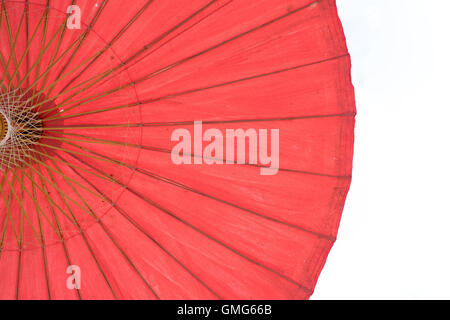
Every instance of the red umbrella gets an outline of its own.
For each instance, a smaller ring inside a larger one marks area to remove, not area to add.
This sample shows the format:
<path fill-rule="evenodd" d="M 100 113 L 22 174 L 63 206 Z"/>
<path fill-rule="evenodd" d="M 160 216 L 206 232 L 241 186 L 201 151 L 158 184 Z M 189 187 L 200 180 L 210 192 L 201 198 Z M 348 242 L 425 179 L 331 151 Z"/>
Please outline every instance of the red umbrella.
<path fill-rule="evenodd" d="M 334 0 L 271 0 L 259 1 L 229 0 L 137 0 L 130 2 L 115 0 L 63 0 L 7 1 L 1 1 L 0 32 L 0 168 L 0 299 L 304 299 L 310 297 L 336 236 L 351 178 L 355 105 L 350 75 L 350 60 Z"/>

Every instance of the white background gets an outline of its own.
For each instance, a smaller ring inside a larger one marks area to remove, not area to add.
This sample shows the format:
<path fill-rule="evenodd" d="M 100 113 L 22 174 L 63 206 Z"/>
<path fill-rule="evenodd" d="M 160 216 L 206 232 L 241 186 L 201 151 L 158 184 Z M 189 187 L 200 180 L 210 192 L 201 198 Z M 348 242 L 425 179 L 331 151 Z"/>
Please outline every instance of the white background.
<path fill-rule="evenodd" d="M 450 299 L 450 101 L 450 0 L 337 0 L 340 16 L 343 23 L 353 64 L 353 75 L 358 109 L 353 182 L 344 212 L 338 240 L 329 257 L 312 299 Z"/>

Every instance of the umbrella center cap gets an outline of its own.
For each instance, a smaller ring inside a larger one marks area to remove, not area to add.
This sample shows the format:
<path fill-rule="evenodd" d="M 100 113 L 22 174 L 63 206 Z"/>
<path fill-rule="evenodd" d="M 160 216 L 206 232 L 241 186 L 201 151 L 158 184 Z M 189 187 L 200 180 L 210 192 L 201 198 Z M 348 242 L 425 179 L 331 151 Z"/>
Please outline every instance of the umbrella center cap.
<path fill-rule="evenodd" d="M 9 134 L 9 124 L 7 119 L 5 115 L 0 111 L 0 146 L 3 146 L 7 142 Z"/>
<path fill-rule="evenodd" d="M 17 90 L 6 92 L 0 92 L 0 167 L 21 167 L 27 164 L 33 156 L 33 149 L 42 135 L 42 122 L 39 116 L 39 112 L 33 107 L 32 100 L 26 97 Z"/>

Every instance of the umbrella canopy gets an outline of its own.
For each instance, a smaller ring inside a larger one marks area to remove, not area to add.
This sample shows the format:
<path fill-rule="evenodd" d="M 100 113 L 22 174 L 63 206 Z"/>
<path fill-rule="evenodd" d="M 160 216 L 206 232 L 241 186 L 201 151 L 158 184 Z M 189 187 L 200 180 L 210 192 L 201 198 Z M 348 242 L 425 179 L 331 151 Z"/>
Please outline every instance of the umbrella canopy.
<path fill-rule="evenodd" d="M 351 178 L 355 105 L 350 75 L 350 60 L 334 0 L 183 0 L 171 1 L 149 0 L 122 1 L 118 0 L 52 0 L 14 1 L 1 1 L 0 28 L 0 299 L 309 299 L 336 236 Z"/>

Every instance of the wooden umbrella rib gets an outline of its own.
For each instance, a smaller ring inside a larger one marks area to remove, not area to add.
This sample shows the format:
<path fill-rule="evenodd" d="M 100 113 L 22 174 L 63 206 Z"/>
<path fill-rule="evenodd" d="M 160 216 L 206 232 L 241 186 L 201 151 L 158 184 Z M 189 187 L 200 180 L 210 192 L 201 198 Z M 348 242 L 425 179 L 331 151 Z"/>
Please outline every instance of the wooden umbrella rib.
<path fill-rule="evenodd" d="M 61 228 L 58 217 L 57 216 L 55 211 L 54 202 L 51 198 L 48 192 L 47 186 L 45 182 L 41 176 L 40 178 L 41 184 L 43 188 L 41 191 L 45 196 L 49 205 L 55 222 L 58 229 L 57 235 L 61 242 L 66 260 L 66 262 L 68 266 L 73 265 L 72 260 L 70 256 L 69 251 L 66 245 L 65 240 L 64 234 Z M 75 288 L 77 294 L 77 298 L 82 301 L 82 296 L 79 288 Z M 63 215 L 65 215 L 64 211 L 63 213 L 62 211 Z M 38 167 L 39 169 L 39 164 Z"/>
<path fill-rule="evenodd" d="M 8 33 L 8 37 L 10 41 L 10 54 L 9 56 L 6 64 L 6 68 L 9 69 L 11 61 L 13 61 L 15 69 L 16 71 L 17 69 L 17 61 L 15 51 L 15 49 L 21 26 L 24 19 L 24 14 L 23 12 L 22 17 L 19 23 L 18 30 L 16 35 L 13 40 L 12 32 L 7 13 L 5 8 L 5 20 L 7 27 Z M 10 87 L 15 75 L 15 72 L 11 77 L 11 79 L 10 79 L 7 87 Z M 3 76 L 1 81 L 3 82 L 4 78 L 4 76 Z"/>
<path fill-rule="evenodd" d="M 79 38 L 69 45 L 65 51 L 55 60 L 47 66 L 46 70 L 30 85 L 27 90 L 25 90 L 23 95 L 31 91 L 42 78 L 47 76 L 55 65 L 69 52 L 77 42 L 81 40 L 81 36 Z M 28 102 L 42 94 L 47 90 L 56 85 L 60 81 L 64 80 L 68 75 L 64 76 L 66 77 L 61 78 L 57 81 L 55 81 L 50 85 L 48 87 L 42 88 L 38 91 L 37 91 L 19 107 L 22 107 Z M 37 60 L 32 67 L 28 71 L 27 75 L 21 80 L 20 84 L 22 84 L 32 71 L 34 67 L 37 63 Z M 53 99 L 48 99 L 35 104 L 33 108 L 36 108 L 52 100 Z M 56 32 L 52 37 L 45 50 L 47 50 L 50 46 L 56 37 L 59 32 Z M 64 24 L 59 28 L 64 30 Z"/>
<path fill-rule="evenodd" d="M 44 211 L 40 206 L 38 200 L 37 202 L 36 188 L 34 182 L 33 172 L 34 171 L 30 170 L 30 177 L 26 176 L 28 177 L 32 185 L 32 194 L 27 190 L 25 188 L 25 190 L 35 205 L 37 215 L 40 229 L 42 225 L 40 216 L 42 215 L 48 223 L 51 228 L 57 233 L 57 231 L 56 227 L 52 224 L 50 220 L 47 216 Z M 42 241 L 41 245 L 45 247 L 44 237 L 42 233 L 40 235 Z"/>
<path fill-rule="evenodd" d="M 49 196 L 48 192 L 47 192 L 36 183 L 29 175 L 25 173 L 25 175 L 30 181 L 33 185 L 35 185 L 38 190 L 42 192 L 51 203 L 52 206 L 56 208 L 68 219 L 70 223 L 74 224 L 74 220 L 73 222 L 71 219 L 59 205 Z M 40 172 L 40 170 L 32 169 L 35 172 Z M 41 181 L 44 180 L 41 175 L 40 177 Z"/>
<path fill-rule="evenodd" d="M 7 212 L 7 216 L 10 221 L 12 230 L 16 239 L 18 246 L 20 248 L 20 240 L 20 236 L 17 235 L 16 229 L 13 222 L 10 211 L 10 206 L 12 199 L 11 193 L 8 193 L 8 198 L 6 210 Z M 17 267 L 18 272 L 16 276 L 16 286 L 15 297 L 17 300 L 18 294 L 18 287 L 17 282 L 19 278 L 20 267 L 21 259 L 21 254 L 19 249 L 19 253 L 18 268 Z M 10 186 L 11 191 L 13 188 L 10 183 L 8 179 L 6 179 L 7 182 Z M 5 198 L 3 187 L 1 191 L 4 198 L 5 200 Z M 15 178 L 13 178 L 12 185 L 13 187 L 15 182 Z M 3 245 L 2 248 L 1 252 L 3 252 Z"/>
<path fill-rule="evenodd" d="M 44 93 L 46 91 L 54 87 L 60 82 L 69 76 L 75 71 L 80 68 L 89 61 L 92 57 L 90 57 L 87 59 L 78 66 L 67 73 L 63 76 L 56 80 L 46 87 L 42 88 L 38 91 L 36 91 L 34 95 L 24 102 L 22 106 L 28 102 Z M 42 78 L 49 74 L 49 73 L 56 64 L 68 53 L 77 42 L 81 40 L 79 37 L 78 40 L 74 41 L 57 59 L 53 61 L 53 63 L 48 66 L 45 72 L 40 75 L 35 81 L 25 92 L 26 93 L 30 91 Z M 34 109 L 54 100 L 60 96 L 53 96 L 50 98 L 48 98 L 35 104 L 34 105 Z M 36 112 L 38 114 L 50 112 L 50 108 L 45 110 L 41 110 Z M 51 43 L 46 46 L 49 47 Z"/>
<path fill-rule="evenodd" d="M 34 185 L 32 183 L 31 189 L 32 187 L 32 192 L 33 196 L 32 198 L 35 205 L 39 228 L 40 236 L 42 240 L 41 252 L 42 254 L 44 274 L 46 284 L 48 300 L 52 300 L 52 296 L 50 286 L 50 275 L 48 267 L 48 261 L 46 249 L 46 245 L 44 233 L 42 226 L 41 218 L 40 213 L 42 210 L 39 205 L 37 198 L 36 189 Z M 33 174 L 31 171 L 30 172 L 32 179 L 34 179 Z M 48 219 L 45 214 L 44 213 L 44 218 Z"/>
<path fill-rule="evenodd" d="M 7 62 L 6 67 L 9 68 L 9 65 L 12 58 L 14 65 L 17 65 L 17 60 L 15 52 L 15 46 L 16 42 L 13 38 L 12 31 L 7 11 L 6 7 L 6 3 L 5 6 L 1 6 L 4 12 L 5 22 L 6 25 L 9 42 L 10 48 L 10 55 Z M 13 81 L 15 74 L 15 72 L 11 77 L 8 87 L 10 86 L 12 81 Z M 19 24 L 19 29 L 21 25 L 24 17 L 24 14 L 22 14 L 21 22 Z M 0 82 L 4 82 L 4 78 L 3 76 Z"/>
<path fill-rule="evenodd" d="M 153 207 L 165 214 L 169 216 L 202 235 L 211 240 L 244 259 L 267 271 L 268 271 L 289 282 L 297 286 L 308 294 L 312 294 L 312 290 L 309 289 L 289 277 L 282 274 L 247 256 L 242 253 L 219 240 L 190 223 L 181 218 L 171 211 L 160 205 L 155 202 L 149 198 L 130 187 L 124 184 L 122 184 L 128 191 L 136 196 Z M 75 156 L 71 155 L 80 162 L 84 164 L 94 170 L 100 173 L 106 174 L 98 168 L 96 168 Z"/>
<path fill-rule="evenodd" d="M 17 77 L 18 85 L 17 83 L 16 87 L 20 87 L 23 82 L 22 80 L 21 82 L 19 70 L 25 59 L 28 55 L 32 43 L 35 37 L 36 36 L 40 26 L 45 18 L 45 14 L 46 10 L 44 10 L 44 12 L 35 28 L 35 29 L 31 37 L 27 43 L 27 46 L 19 61 L 20 62 L 15 61 L 15 70 L 13 74 L 12 73 L 12 78 Z M 15 50 L 13 50 L 14 54 L 12 54 L 15 58 Z M 11 79 L 9 86 L 10 87 L 12 83 L 11 84 Z M 25 12 L 24 11 L 23 16 L 25 16 Z M 16 33 L 19 34 L 19 31 Z"/>
<path fill-rule="evenodd" d="M 6 178 L 6 182 L 8 183 L 10 190 L 10 192 L 8 194 L 8 200 L 5 199 L 4 192 L 2 188 L 2 193 L 4 197 L 6 204 L 7 202 L 6 209 L 7 217 L 8 217 L 10 224 L 11 222 L 11 227 L 16 240 L 17 244 L 19 244 L 19 236 L 17 235 L 17 231 L 13 219 L 12 221 L 11 210 L 11 205 L 13 200 L 12 191 L 13 188 L 16 181 L 16 179 L 14 176 L 11 183 L 10 183 L 8 178 Z"/>
<path fill-rule="evenodd" d="M 74 151 L 63 148 L 55 147 L 48 145 L 43 145 L 50 148 L 54 148 L 58 150 L 63 151 L 69 154 L 75 158 L 76 154 L 81 156 L 108 162 L 119 165 L 138 172 L 142 174 L 143 169 L 137 168 L 133 166 L 117 160 L 110 158 L 88 149 L 80 146 L 76 144 L 67 142 L 67 144 L 71 145 L 74 147 L 89 153 L 93 155 L 89 155 Z M 333 242 L 337 239 L 335 237 L 315 232 L 306 228 L 296 225 L 292 224 L 276 219 L 268 217 L 259 213 L 253 211 L 225 201 L 217 198 L 216 200 L 221 200 L 219 201 L 227 204 L 251 214 L 259 216 L 260 218 L 264 218 L 274 222 L 278 223 L 315 235 L 320 238 L 326 239 L 331 242 Z M 162 181 L 167 183 L 170 179 L 160 177 Z M 143 170 L 149 174 L 153 174 L 153 178 L 158 177 L 149 171 Z M 211 198 L 215 198 L 209 195 Z M 184 187 L 191 188 L 186 186 Z M 116 179 L 110 178 L 114 180 Z"/>
<path fill-rule="evenodd" d="M 73 164 L 66 161 L 60 159 L 56 153 L 55 154 L 57 157 L 52 156 L 48 153 L 47 152 L 45 153 L 34 150 L 34 152 L 47 158 L 53 160 L 55 160 L 64 164 L 72 168 L 74 168 L 83 171 L 87 171 L 87 170 L 77 166 Z M 105 180 L 109 182 L 114 183 L 114 180 L 113 182 L 110 176 L 105 177 L 91 172 L 87 172 L 101 179 Z"/>
<path fill-rule="evenodd" d="M 137 229 L 148 238 L 164 252 L 171 258 L 203 286 L 219 299 L 223 299 L 213 290 L 191 270 L 187 267 L 166 248 L 160 243 L 152 236 L 138 223 L 126 213 L 126 211 L 116 204 L 104 194 L 94 185 L 86 178 L 78 173 L 81 178 L 83 179 L 101 194 L 102 194 L 113 207 L 118 212 Z"/>
<path fill-rule="evenodd" d="M 3 220 L 2 235 L 0 242 L 0 260 L 2 254 L 6 237 L 6 233 L 8 220 L 8 214 L 9 213 L 5 212 L 5 216 Z M 4 171 L 6 172 L 3 172 L 4 175 L 2 181 L 0 185 L 0 188 L 2 195 L 3 200 L 7 210 L 6 211 L 8 210 L 8 203 L 5 196 L 4 191 L 4 185 L 7 178 L 6 176 L 8 172 L 8 170 Z"/>
<path fill-rule="evenodd" d="M 100 50 L 101 54 L 97 56 L 82 69 L 84 70 L 81 71 L 75 76 L 62 88 L 58 94 L 64 93 L 68 88 L 73 81 L 81 76 L 91 65 L 96 62 L 98 58 L 106 52 L 108 48 L 112 47 L 113 44 L 120 39 L 123 34 L 134 24 L 137 20 L 147 9 L 154 1 L 155 0 L 148 0 L 144 5 L 130 21 L 128 21 L 126 25 L 114 36 L 110 42 L 108 42 L 107 46 Z"/>
<path fill-rule="evenodd" d="M 58 53 L 61 46 L 67 29 L 65 27 L 70 16 L 70 13 L 66 13 L 66 18 L 59 27 L 63 29 L 60 33 L 59 31 L 56 33 L 60 34 L 55 50 L 54 50 L 49 63 L 49 67 L 52 64 Z M 41 88 L 44 88 L 46 84 L 48 77 L 49 73 L 47 73 L 44 77 L 41 84 Z M 76 4 L 76 0 L 72 0 L 71 5 L 72 6 Z"/>
<path fill-rule="evenodd" d="M 143 51 L 141 55 L 133 60 L 125 64 L 123 68 L 116 70 L 115 77 L 119 76 L 123 73 L 128 71 L 131 66 L 134 66 L 147 58 L 165 46 L 169 43 L 173 41 L 183 34 L 194 28 L 202 22 L 208 18 L 209 18 L 234 1 L 235 0 L 229 0 L 229 1 L 203 17 L 196 22 L 185 29 L 176 34 L 172 37 L 167 39 L 166 41 L 161 43 L 160 45 L 155 47 L 155 48 L 144 55 L 145 51 Z M 98 85 L 101 86 L 112 79 L 105 77 L 104 81 Z M 203 11 L 201 8 L 199 12 Z M 189 20 L 191 19 L 186 19 Z"/>
<path fill-rule="evenodd" d="M 44 13 L 41 17 L 32 34 L 31 38 L 28 40 L 27 45 L 25 51 L 22 55 L 19 62 L 16 67 L 15 71 L 12 76 L 13 79 L 16 74 L 17 74 L 18 78 L 18 83 L 15 87 L 20 87 L 23 83 L 29 76 L 29 75 L 32 71 L 39 60 L 36 61 L 30 69 L 32 70 L 27 70 L 27 74 L 25 75 L 23 79 L 20 79 L 20 74 L 19 76 L 18 71 L 23 62 L 28 55 L 32 44 L 42 23 L 45 18 L 45 10 Z M 24 94 L 28 92 L 32 89 L 29 87 L 25 92 Z M 31 86 L 32 87 L 35 85 L 33 84 Z M 10 83 L 11 85 L 11 80 Z"/>
<path fill-rule="evenodd" d="M 121 164 L 121 162 L 111 159 L 105 159 L 103 158 L 90 155 L 85 155 L 87 154 L 81 153 L 76 151 L 63 148 L 54 146 L 48 144 L 40 143 L 35 143 L 38 145 L 52 149 L 71 153 L 76 154 L 94 159 L 105 161 L 115 164 Z M 122 164 L 126 167 L 128 166 L 124 163 Z M 78 146 L 78 148 L 83 149 L 83 148 Z M 69 143 L 67 144 L 74 145 L 70 143 Z"/>
<path fill-rule="evenodd" d="M 70 180 L 81 188 L 98 197 L 100 195 L 98 195 L 94 192 L 86 187 L 73 180 L 73 179 L 68 177 L 61 172 L 49 166 L 43 162 L 41 161 L 36 161 L 39 163 L 43 166 L 49 171 L 51 171 L 61 176 L 63 179 L 66 178 Z M 89 215 L 91 215 L 91 214 L 88 210 L 75 200 L 58 187 L 57 184 L 52 183 L 48 181 L 50 185 L 56 189 L 59 192 L 64 195 L 67 199 Z M 95 217 L 90 216 L 93 218 Z"/>
<path fill-rule="evenodd" d="M 89 158 L 93 158 L 114 163 L 123 166 L 140 173 L 162 182 L 169 183 L 173 185 L 209 198 L 215 200 L 246 212 L 271 221 L 312 234 L 320 238 L 326 239 L 332 242 L 337 241 L 335 237 L 319 233 L 300 226 L 288 223 L 281 220 L 275 219 L 261 214 L 252 210 L 247 209 L 232 203 L 212 196 L 167 178 L 159 176 L 149 171 L 140 168 L 136 168 L 132 166 L 127 164 L 107 157 L 98 153 L 82 147 L 75 144 L 69 143 L 71 146 L 77 147 L 84 151 L 95 155 L 95 157 L 90 156 L 86 155 L 82 155 Z M 79 159 L 73 155 L 75 154 L 80 154 L 69 150 L 62 150 L 69 153 L 74 158 Z"/>
<path fill-rule="evenodd" d="M 11 79 L 8 68 L 6 66 L 5 60 L 2 53 L 0 51 L 0 62 L 4 71 L 4 75 L 1 80 L 0 83 L 1 86 L 4 87 L 4 81 L 5 75 L 8 81 Z M 0 26 L 2 25 L 3 19 L 4 5 L 5 7 L 6 3 L 5 1 L 1 1 L 0 16 Z"/>
<path fill-rule="evenodd" d="M 85 177 L 81 174 L 75 169 L 71 169 L 82 179 L 87 183 L 100 194 L 104 197 L 107 202 L 118 212 L 130 223 L 139 231 L 143 234 L 179 265 L 187 272 L 197 281 L 219 299 L 223 299 L 202 280 L 191 270 L 187 267 L 167 249 L 161 244 L 152 236 L 140 225 L 126 213 L 126 211 L 116 204 L 100 190 L 91 182 Z M 62 158 L 58 154 L 58 157 Z"/>
<path fill-rule="evenodd" d="M 45 46 L 46 37 L 48 28 L 48 19 L 50 8 L 50 0 L 47 0 L 46 6 L 44 10 L 44 14 L 45 16 L 44 20 L 42 36 L 41 41 L 40 51 L 38 59 L 38 63 L 36 69 L 36 73 L 35 77 L 37 78 L 40 72 L 41 62 L 43 56 L 45 52 L 44 48 Z"/>
<path fill-rule="evenodd" d="M 87 63 L 90 65 L 100 57 L 112 44 L 110 43 L 92 56 L 88 58 L 81 63 L 63 76 L 61 72 L 55 81 L 49 87 L 42 89 L 39 93 L 49 89 L 48 95 L 50 96 L 53 89 L 57 83 L 71 75 L 77 70 Z M 54 96 L 37 104 L 37 106 L 43 105 L 43 104 L 53 100 L 66 93 L 65 92 L 61 92 L 55 96 Z M 53 111 L 58 107 L 39 111 L 39 113 L 47 113 Z M 85 39 L 84 33 L 81 37 L 81 40 L 79 44 Z M 82 46 L 78 45 L 76 50 Z M 69 65 L 67 64 L 64 69 Z"/>
<path fill-rule="evenodd" d="M 56 81 L 59 79 L 73 60 L 81 48 L 84 42 L 88 37 L 95 25 L 95 24 L 109 1 L 110 0 L 103 0 L 101 4 L 98 8 L 94 16 L 86 29 L 83 33 L 81 37 L 81 41 L 79 41 L 77 45 L 60 71 L 56 77 Z M 49 91 L 48 94 L 50 96 L 54 88 L 53 86 Z"/>
<path fill-rule="evenodd" d="M 85 84 L 94 81 L 94 82 L 84 87 L 80 90 L 68 97 L 59 104 L 60 107 L 77 95 L 85 91 L 105 78 L 110 75 L 124 67 L 132 61 L 147 51 L 167 36 L 205 10 L 213 4 L 219 0 L 213 0 L 174 27 L 153 40 L 128 58 L 123 62 L 116 66 L 73 87 L 62 91 L 60 93 L 53 97 L 53 99 L 69 92 L 83 86 Z M 55 108 L 45 110 L 46 113 L 56 110 L 56 106 Z M 103 50 L 108 49 L 110 45 L 113 46 L 111 41 Z M 103 52 L 102 50 L 96 55 L 100 56 Z M 98 58 L 96 57 L 92 60 L 94 61 Z M 89 65 L 82 71 L 83 73 Z M 115 42 L 118 39 L 114 39 Z"/>
<path fill-rule="evenodd" d="M 28 43 L 29 39 L 29 21 L 30 23 L 29 10 L 30 10 L 29 3 L 27 0 L 25 3 L 25 16 L 26 14 L 25 21 L 25 35 L 26 43 Z M 30 66 L 30 56 L 29 52 L 27 52 L 26 59 L 26 70 L 28 70 Z M 29 85 L 29 79 L 27 79 L 26 82 L 25 86 L 28 87 Z M 0 24 L 1 26 L 1 22 Z"/>
<path fill-rule="evenodd" d="M 158 209 L 182 222 L 186 225 L 203 234 L 203 235 L 207 235 L 207 234 L 181 219 L 166 209 L 158 205 L 152 201 L 128 186 L 121 183 L 116 179 L 117 183 L 121 185 L 134 194 L 146 202 Z M 311 290 L 304 287 L 300 284 L 289 278 L 255 261 L 241 254 L 240 255 L 244 258 L 252 262 L 252 261 L 261 267 L 265 268 L 266 270 L 271 271 L 279 275 L 279 276 L 292 283 L 294 283 L 307 292 L 312 294 Z M 99 169 L 92 166 L 76 156 L 70 153 L 67 153 L 75 159 L 101 174 L 107 175 Z M 231 249 L 234 253 L 235 250 L 229 247 L 222 243 L 218 240 L 209 235 L 207 236 L 220 244 L 225 245 L 227 249 Z"/>
<path fill-rule="evenodd" d="M 135 144 L 103 139 L 96 138 L 88 136 L 70 133 L 61 133 L 59 137 L 51 136 L 47 136 L 46 139 L 59 141 L 72 143 L 76 142 L 80 142 L 93 144 L 97 144 L 114 145 L 139 149 L 149 151 L 170 154 L 172 153 L 172 150 L 150 146 Z M 325 177 L 336 179 L 351 179 L 351 175 L 334 175 L 317 172 L 306 171 L 286 168 L 278 168 L 279 171 L 310 175 Z M 231 163 L 235 165 L 243 166 L 247 166 L 259 168 L 269 168 L 271 167 L 258 164 L 242 163 L 235 161 L 227 161 L 227 163 Z M 181 155 L 197 158 L 199 158 L 217 161 L 224 161 L 226 160 L 214 157 L 206 157 L 202 155 L 198 155 L 189 153 L 184 153 Z M 66 138 L 61 137 L 66 135 L 78 137 L 86 139 L 85 140 Z M 36 135 L 31 135 L 31 137 L 39 137 Z"/>
<path fill-rule="evenodd" d="M 146 127 L 166 127 L 187 126 L 191 126 L 195 124 L 195 121 L 171 121 L 169 122 L 131 123 L 113 124 L 87 124 L 71 125 L 60 127 L 45 127 L 38 130 L 44 131 L 56 131 L 73 130 L 96 129 L 108 129 Z M 331 114 L 296 116 L 285 117 L 267 118 L 256 118 L 221 120 L 210 120 L 202 121 L 203 125 L 216 124 L 226 124 L 243 123 L 266 122 L 288 121 L 303 120 L 318 119 L 340 117 L 353 117 L 357 114 L 354 112 L 345 112 L 343 113 Z"/>
<path fill-rule="evenodd" d="M 16 289 L 16 300 L 19 300 L 20 294 L 20 286 L 22 271 L 23 247 L 24 249 L 23 242 L 23 218 L 25 211 L 23 205 L 23 191 L 24 187 L 23 180 L 23 175 L 22 173 L 21 178 L 18 178 L 20 182 L 20 196 L 21 208 L 19 233 L 19 240 L 18 261 L 17 268 Z"/>
<path fill-rule="evenodd" d="M 152 293 L 159 301 L 160 299 L 159 295 L 156 292 L 143 276 L 142 274 L 136 266 L 131 260 L 125 250 L 121 247 L 100 218 L 83 198 L 72 184 L 72 183 L 65 178 L 64 179 L 69 186 L 77 195 L 91 213 L 92 215 L 100 225 L 102 229 L 118 250 L 123 257 L 143 281 L 145 285 Z M 51 161 L 56 168 L 61 171 L 55 162 L 52 159 Z M 69 167 L 73 172 L 79 176 L 77 172 L 73 168 Z M 104 198 L 100 194 L 99 197 Z"/>
<path fill-rule="evenodd" d="M 56 170 L 38 159 L 37 158 L 30 155 L 29 158 L 30 158 L 37 163 L 39 163 L 48 169 L 56 173 L 65 179 L 68 179 L 77 185 L 81 188 L 96 196 L 98 196 L 98 194 L 97 194 L 88 188 L 82 185 L 66 175 L 65 175 L 61 172 Z M 49 157 L 48 157 L 49 159 L 51 158 Z"/>
<path fill-rule="evenodd" d="M 95 262 L 96 265 L 105 281 L 113 296 L 116 300 L 118 299 L 117 295 L 109 280 L 94 251 L 79 223 L 70 207 L 65 198 L 62 192 L 60 192 L 60 188 L 56 188 L 58 193 L 65 206 L 70 213 L 73 219 L 74 219 L 75 225 L 83 240 L 87 248 Z M 47 172 L 54 184 L 56 185 L 56 182 L 54 178 L 52 173 L 47 168 Z"/>
<path fill-rule="evenodd" d="M 53 183 L 43 176 L 41 172 L 38 171 L 32 167 L 30 167 L 30 169 L 43 178 L 56 190 L 65 196 L 67 199 L 89 215 L 90 215 L 90 212 L 76 201 L 69 196 L 60 189 L 57 185 Z M 35 160 L 37 164 L 38 163 L 42 165 L 49 171 L 54 171 L 56 170 L 52 168 L 47 165 L 41 161 L 37 160 Z M 86 187 L 79 185 L 83 188 L 84 188 L 91 193 L 95 195 L 96 195 L 93 191 L 86 188 Z M 67 178 L 70 179 L 72 178 Z"/>
<path fill-rule="evenodd" d="M 289 12 L 269 21 L 251 29 L 241 33 L 217 44 L 190 56 L 182 59 L 136 80 L 129 83 L 83 99 L 74 102 L 75 104 L 68 108 L 66 108 L 60 113 L 64 113 L 87 103 L 95 101 L 101 98 L 143 82 L 181 65 L 198 57 L 208 53 L 245 36 L 266 27 L 283 19 L 299 12 L 309 7 L 320 0 L 316 0 L 309 4 L 296 9 Z M 62 102 L 60 106 L 66 106 L 67 102 Z"/>
<path fill-rule="evenodd" d="M 43 77 L 45 77 L 44 81 L 46 81 L 47 76 L 52 69 L 72 48 L 83 39 L 81 35 L 73 42 L 68 47 L 60 56 L 60 57 L 54 60 L 56 53 L 53 56 L 51 61 L 47 67 L 46 71 L 37 78 L 29 87 L 24 93 L 25 94 L 29 92 Z M 32 97 L 28 98 L 28 100 L 23 103 L 22 107 L 29 101 L 40 95 L 47 90 L 53 87 L 60 81 L 66 78 L 70 73 L 54 82 L 48 87 L 43 88 L 35 93 Z M 65 22 L 59 27 L 59 31 L 55 33 L 52 37 L 51 41 L 49 43 L 46 47 L 44 51 L 46 51 L 54 40 L 57 34 L 63 31 L 59 39 L 59 42 L 62 42 L 62 38 L 65 33 Z M 34 105 L 35 108 L 39 106 L 53 100 L 49 99 L 38 103 Z M 60 44 L 58 42 L 58 47 L 55 52 L 58 52 Z M 80 64 L 78 68 L 80 67 L 89 60 L 85 62 Z M 31 68 L 26 76 L 28 76 L 32 70 Z M 21 81 L 22 84 L 26 77 Z M 72 72 L 76 70 L 76 67 Z M 37 62 L 36 60 L 35 66 Z"/>
<path fill-rule="evenodd" d="M 257 79 L 295 70 L 333 61 L 348 57 L 348 53 L 344 54 L 306 64 L 302 64 L 297 66 L 282 69 L 265 73 L 242 78 L 225 82 L 188 90 L 166 95 L 137 102 L 96 110 L 88 111 L 76 114 L 62 116 L 60 114 L 46 118 L 42 121 L 47 122 L 55 120 L 59 120 L 75 118 L 83 116 L 97 114 L 137 106 L 143 106 L 161 101 L 175 98 L 200 92 L 236 84 Z"/>
<path fill-rule="evenodd" d="M 129 66 L 123 69 L 117 71 L 119 72 L 114 76 L 118 76 L 124 72 L 128 70 L 129 67 L 134 66 L 147 58 L 165 46 L 169 43 L 176 39 L 183 34 L 194 28 L 198 25 L 205 20 L 209 18 L 234 1 L 235 0 L 229 0 L 221 6 L 216 9 L 210 13 L 206 15 L 198 21 L 193 24 L 187 28 L 181 31 L 165 41 L 151 51 L 127 65 L 129 65 Z M 109 80 L 105 80 L 105 82 L 107 81 Z M 101 85 L 104 83 L 100 84 Z"/>
<path fill-rule="evenodd" d="M 21 277 L 22 263 L 22 259 L 23 249 L 19 247 L 18 254 L 17 272 L 16 279 L 16 287 L 15 300 L 19 300 L 20 294 L 20 283 Z"/>
<path fill-rule="evenodd" d="M 9 185 L 10 191 L 8 194 L 8 198 L 7 205 L 6 209 L 8 218 L 11 224 L 12 230 L 16 239 L 16 241 L 19 248 L 20 246 L 20 237 L 17 232 L 14 222 L 11 215 L 11 204 L 13 200 L 13 194 L 15 195 L 14 189 L 14 185 L 16 180 L 16 175 L 14 174 L 14 178 L 13 176 L 11 183 L 7 177 L 6 181 Z M 2 193 L 4 196 L 4 192 L 2 188 Z M 10 171 L 14 173 L 14 172 L 14 170 Z"/>
<path fill-rule="evenodd" d="M 12 172 L 15 177 L 20 183 L 20 198 L 14 190 L 11 185 L 11 191 L 18 204 L 20 207 L 20 217 L 19 240 L 19 250 L 23 250 L 23 218 L 25 218 L 28 223 L 29 224 L 34 235 L 40 244 L 42 245 L 42 244 L 41 240 L 30 219 L 24 207 L 24 199 L 23 195 L 25 188 L 23 180 L 24 173 L 23 170 L 20 170 L 22 174 L 19 178 L 17 174 L 14 169 Z"/>

